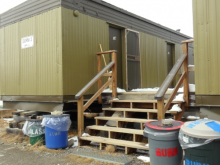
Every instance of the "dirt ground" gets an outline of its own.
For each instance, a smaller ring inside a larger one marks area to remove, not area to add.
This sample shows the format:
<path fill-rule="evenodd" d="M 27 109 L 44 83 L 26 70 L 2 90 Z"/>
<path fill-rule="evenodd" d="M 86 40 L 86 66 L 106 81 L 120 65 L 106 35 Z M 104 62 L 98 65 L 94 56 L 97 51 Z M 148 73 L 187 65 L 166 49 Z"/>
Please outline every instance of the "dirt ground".
<path fill-rule="evenodd" d="M 0 133 L 0 164 L 5 165 L 80 165 L 78 164 L 87 165 L 120 165 L 111 163 L 96 161 L 90 158 L 86 158 L 78 156 L 71 154 L 75 151 L 78 151 L 79 148 L 88 151 L 94 152 L 94 150 L 98 150 L 101 154 L 105 153 L 106 155 L 106 151 L 99 151 L 97 147 L 92 146 L 78 147 L 72 147 L 60 150 L 52 150 L 48 149 L 44 146 L 30 146 L 29 143 L 29 139 L 30 138 L 26 137 L 17 136 L 13 134 L 7 134 L 4 132 L 5 128 L 8 124 L 3 122 L 0 118 L 0 126 L 1 124 Z M 136 154 L 131 154 L 132 160 L 131 165 L 144 165 L 146 164 L 136 158 L 141 155 L 145 156 L 144 154 L 140 154 L 134 153 Z M 115 153 L 107 153 L 108 154 L 114 156 Z M 122 154 L 122 152 L 117 152 L 117 154 Z"/>

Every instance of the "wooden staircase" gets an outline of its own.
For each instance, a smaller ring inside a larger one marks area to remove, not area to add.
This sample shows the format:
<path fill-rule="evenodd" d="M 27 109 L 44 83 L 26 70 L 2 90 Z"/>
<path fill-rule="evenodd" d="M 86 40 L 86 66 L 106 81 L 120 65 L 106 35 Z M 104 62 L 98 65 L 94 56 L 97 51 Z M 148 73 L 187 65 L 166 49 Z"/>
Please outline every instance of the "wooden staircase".
<path fill-rule="evenodd" d="M 89 144 L 91 141 L 99 143 L 101 150 L 107 144 L 125 147 L 125 153 L 127 154 L 136 150 L 137 149 L 147 150 L 150 149 L 146 145 L 147 142 L 143 142 L 143 131 L 144 127 L 143 124 L 150 121 L 160 120 L 165 118 L 167 114 L 174 115 L 174 120 L 180 120 L 185 110 L 189 105 L 189 82 L 188 71 L 190 71 L 188 68 L 188 43 L 192 41 L 182 41 L 183 54 L 179 58 L 158 90 L 152 99 L 146 99 L 141 100 L 131 99 L 122 99 L 116 100 L 117 96 L 117 51 L 110 51 L 95 53 L 98 57 L 98 74 L 74 96 L 77 100 L 78 111 L 78 125 L 79 145 Z M 101 94 L 105 88 L 106 88 L 112 83 L 112 94 L 111 106 L 107 108 L 103 108 L 104 116 L 95 117 L 96 125 L 88 126 L 88 132 L 91 136 L 83 137 L 82 135 L 84 131 L 84 119 L 83 112 L 92 104 L 94 100 L 98 99 L 99 104 L 102 104 L 102 99 Z M 84 102 L 84 95 L 95 82 L 98 82 L 98 90 L 85 105 Z M 182 66 L 182 73 L 175 87 L 171 92 L 169 97 L 166 97 L 167 90 Z M 173 102 L 173 100 L 182 84 L 183 84 L 184 88 L 183 93 L 185 102 Z M 101 69 L 101 55 L 105 54 L 111 54 L 112 60 L 108 65 Z M 182 110 L 180 113 L 167 111 L 174 105 L 172 104 L 178 104 Z M 102 77 L 110 77 L 104 85 L 102 87 Z M 106 125 L 108 121 L 114 121 L 115 125 L 114 127 Z M 138 123 L 139 127 L 135 129 L 128 123 Z M 106 132 L 108 136 L 103 135 L 102 137 L 98 136 L 100 132 Z M 112 115 L 117 112 L 124 114 L 119 117 Z M 106 73 L 111 67 L 113 73 Z M 136 116 L 139 112 L 143 115 Z M 127 138 L 129 135 L 131 139 Z"/>
<path fill-rule="evenodd" d="M 103 108 L 104 116 L 95 117 L 96 125 L 88 126 L 87 127 L 88 132 L 90 136 L 84 137 L 80 137 L 81 146 L 82 145 L 88 144 L 92 141 L 100 144 L 100 150 L 104 148 L 107 145 L 113 145 L 120 146 L 125 148 L 125 154 L 130 154 L 128 153 L 133 152 L 137 149 L 148 150 L 148 146 L 146 146 L 146 142 L 144 143 L 142 142 L 143 138 L 144 123 L 151 121 L 157 121 L 157 101 L 153 100 L 111 100 L 111 107 L 107 108 Z M 122 112 L 124 116 L 120 117 L 111 117 L 116 112 Z M 110 120 L 116 123 L 115 127 L 111 126 L 107 126 L 106 123 Z M 128 123 L 136 123 L 140 124 L 139 129 L 132 127 Z M 178 115 L 178 112 L 173 112 L 167 111 L 166 114 Z M 181 102 L 172 102 L 170 105 L 177 104 L 181 105 L 185 103 Z M 142 114 L 138 116 L 145 116 L 143 117 L 135 118 L 135 114 Z M 105 137 L 100 137 L 100 132 L 104 132 Z M 129 140 L 128 137 L 132 137 Z"/>

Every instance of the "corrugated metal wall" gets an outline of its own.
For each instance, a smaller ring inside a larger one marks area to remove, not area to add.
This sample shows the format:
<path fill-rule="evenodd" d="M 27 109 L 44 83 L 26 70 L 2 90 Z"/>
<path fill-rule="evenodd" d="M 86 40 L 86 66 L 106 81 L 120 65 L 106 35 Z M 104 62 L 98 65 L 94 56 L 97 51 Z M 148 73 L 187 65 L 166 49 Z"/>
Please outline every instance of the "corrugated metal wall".
<path fill-rule="evenodd" d="M 45 12 L 61 6 L 61 4 L 60 0 L 28 0 L 11 9 L 0 15 L 0 28 L 16 22 L 24 20 L 33 16 L 38 15 Z"/>
<path fill-rule="evenodd" d="M 160 38 L 147 34 L 144 33 L 140 33 L 141 38 L 140 39 L 141 60 L 142 78 L 142 86 L 143 88 L 156 87 L 160 87 L 162 83 L 165 79 L 168 73 L 167 68 L 167 42 L 164 40 Z M 178 44 L 173 44 L 175 52 L 174 61 L 174 65 L 176 60 L 177 61 L 179 57 L 182 53 L 182 45 Z M 174 80 L 174 85 L 177 82 L 180 76 L 181 71 L 180 70 L 177 76 L 176 76 Z"/>
<path fill-rule="evenodd" d="M 195 71 L 196 95 L 220 95 L 220 87 L 219 83 L 220 71 L 219 73 L 220 67 L 220 48 L 219 44 L 220 40 L 220 31 L 219 33 L 220 26 L 220 0 L 193 0 L 193 4 L 194 26 L 194 42 L 195 64 Z"/>
<path fill-rule="evenodd" d="M 78 17 L 73 17 L 73 10 L 62 8 L 62 21 L 63 43 L 63 85 L 64 95 L 74 95 L 86 85 L 97 73 L 97 55 L 95 55 L 96 52 L 100 52 L 99 44 L 102 44 L 103 51 L 109 50 L 109 26 L 106 22 L 96 18 L 86 15 L 80 13 Z M 86 94 L 92 94 L 97 91 L 97 85 L 95 84 Z M 106 59 L 108 59 L 108 55 L 105 55 Z"/>
<path fill-rule="evenodd" d="M 1 95 L 62 95 L 62 60 L 61 56 L 62 50 L 61 12 L 61 8 L 57 8 L 42 14 L 8 26 L 0 29 L 1 34 L 0 37 L 1 52 L 0 57 L 2 74 L 0 75 L 1 83 Z M 21 49 L 21 38 L 26 37 L 34 34 L 34 47 L 25 49 Z"/>

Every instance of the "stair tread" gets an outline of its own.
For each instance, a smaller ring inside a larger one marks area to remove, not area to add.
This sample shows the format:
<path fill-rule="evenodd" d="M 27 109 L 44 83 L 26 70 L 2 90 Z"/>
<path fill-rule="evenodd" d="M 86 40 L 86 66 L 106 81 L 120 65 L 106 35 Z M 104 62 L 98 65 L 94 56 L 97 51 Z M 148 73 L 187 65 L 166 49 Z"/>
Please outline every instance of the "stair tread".
<path fill-rule="evenodd" d="M 102 110 L 119 111 L 123 111 L 138 112 L 146 112 L 157 113 L 158 112 L 157 109 L 147 109 L 133 108 L 103 108 Z M 165 113 L 170 113 L 175 114 L 179 112 L 175 111 L 168 111 Z"/>
<path fill-rule="evenodd" d="M 140 149 L 149 150 L 149 147 L 145 146 L 145 143 L 137 142 L 123 140 L 113 139 L 101 137 L 91 136 L 87 136 L 89 137 L 80 137 L 81 140 L 94 141 L 92 142 L 103 143 L 114 145 L 123 146 L 127 147 Z"/>
<path fill-rule="evenodd" d="M 92 129 L 104 131 L 109 131 L 123 133 L 134 134 L 143 135 L 143 130 L 134 129 L 124 128 L 111 127 L 105 126 L 101 126 L 93 125 L 91 126 L 87 126 L 88 129 Z"/>
<path fill-rule="evenodd" d="M 143 123 L 151 121 L 156 121 L 158 120 L 144 119 L 134 118 L 130 118 L 116 117 L 103 117 L 97 116 L 99 117 L 95 117 L 95 119 L 106 120 L 121 121 L 134 122 Z"/>
<path fill-rule="evenodd" d="M 108 100 L 111 102 L 129 102 L 142 103 L 157 103 L 157 100 Z M 180 103 L 184 103 L 181 101 L 173 101 L 170 103 L 176 103 L 176 104 Z M 164 100 L 164 103 L 167 103 L 167 100 Z"/>

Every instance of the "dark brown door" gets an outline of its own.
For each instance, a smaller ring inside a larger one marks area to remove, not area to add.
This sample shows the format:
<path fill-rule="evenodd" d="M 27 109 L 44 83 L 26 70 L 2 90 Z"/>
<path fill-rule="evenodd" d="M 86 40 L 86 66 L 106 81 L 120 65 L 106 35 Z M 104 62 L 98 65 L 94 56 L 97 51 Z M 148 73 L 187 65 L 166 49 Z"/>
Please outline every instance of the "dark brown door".
<path fill-rule="evenodd" d="M 127 48 L 127 89 L 130 90 L 134 89 L 141 88 L 141 75 L 140 66 L 140 62 L 139 37 L 139 33 L 127 30 L 126 30 Z"/>
<path fill-rule="evenodd" d="M 167 44 L 167 67 L 168 75 L 171 70 L 173 66 L 174 57 L 173 56 L 173 45 L 171 44 Z M 173 88 L 173 82 L 170 86 L 170 88 Z"/>
<path fill-rule="evenodd" d="M 124 88 L 121 86 L 123 86 L 122 69 L 122 39 L 121 30 L 113 27 L 109 27 L 109 49 L 112 50 L 117 50 L 117 86 L 120 88 Z"/>

